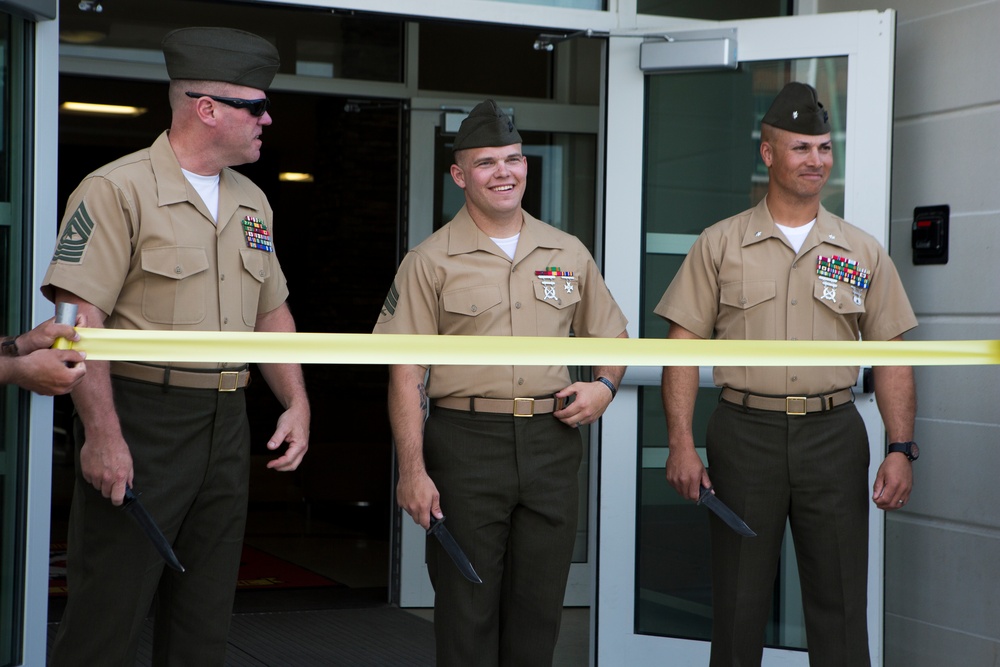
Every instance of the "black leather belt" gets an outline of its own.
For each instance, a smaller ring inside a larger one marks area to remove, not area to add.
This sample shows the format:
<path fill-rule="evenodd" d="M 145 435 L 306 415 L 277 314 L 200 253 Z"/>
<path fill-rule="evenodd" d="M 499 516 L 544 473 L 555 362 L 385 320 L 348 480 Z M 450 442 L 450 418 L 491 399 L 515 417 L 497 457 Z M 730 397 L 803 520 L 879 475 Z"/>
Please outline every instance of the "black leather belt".
<path fill-rule="evenodd" d="M 790 415 L 804 415 L 810 413 L 826 411 L 849 402 L 853 402 L 853 391 L 850 387 L 828 394 L 805 396 L 770 396 L 753 394 L 748 392 L 743 392 L 726 387 L 722 389 L 721 398 L 725 401 L 748 408 L 768 411 L 781 412 Z"/>

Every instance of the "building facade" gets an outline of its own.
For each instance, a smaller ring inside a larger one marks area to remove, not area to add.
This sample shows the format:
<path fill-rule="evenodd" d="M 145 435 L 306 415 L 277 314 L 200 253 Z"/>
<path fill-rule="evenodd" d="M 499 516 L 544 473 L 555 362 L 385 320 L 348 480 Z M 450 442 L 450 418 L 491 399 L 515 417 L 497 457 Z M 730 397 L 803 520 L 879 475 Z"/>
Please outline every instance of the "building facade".
<path fill-rule="evenodd" d="M 825 203 L 886 241 L 919 317 L 918 339 L 998 339 L 1000 295 L 993 287 L 993 251 L 1000 236 L 1000 190 L 991 183 L 998 159 L 989 148 L 990 131 L 1000 126 L 1000 80 L 990 66 L 1000 55 L 991 27 L 1000 25 L 1000 0 L 956 0 L 946 9 L 926 0 L 900 0 L 889 13 L 852 0 L 704 3 L 651 0 L 427 0 L 305 0 L 278 3 L 0 0 L 3 76 L 0 216 L 1 318 L 12 333 L 50 317 L 52 307 L 38 293 L 68 190 L 93 167 L 150 143 L 168 121 L 160 40 L 168 30 L 190 24 L 229 25 L 260 33 L 276 42 L 284 62 L 273 87 L 275 125 L 266 131 L 264 157 L 246 171 L 262 185 L 283 220 L 281 245 L 301 330 L 368 332 L 401 253 L 449 218 L 458 201 L 445 180 L 452 125 L 480 99 L 494 97 L 511 110 L 524 137 L 534 188 L 525 199 L 541 218 L 581 236 L 604 266 L 609 284 L 629 314 L 631 337 L 664 335 L 649 312 L 699 229 L 748 206 L 762 191 L 754 128 L 770 97 L 789 77 L 812 81 L 832 110 L 840 165 Z M 917 369 L 920 400 L 916 438 L 923 448 L 908 509 L 873 521 L 873 655 L 885 665 L 989 664 L 1000 648 L 994 609 L 999 598 L 1000 514 L 995 508 L 994 472 L 1000 465 L 1000 422 L 992 405 L 1000 377 L 998 367 L 928 367 Z M 606 656 L 682 651 L 697 663 L 704 651 L 704 572 L 670 577 L 662 559 L 674 539 L 701 546 L 684 554 L 684 563 L 699 562 L 705 542 L 687 509 L 670 498 L 661 474 L 665 438 L 655 384 L 638 368 L 605 420 L 614 426 L 590 433 L 578 547 L 567 603 L 595 606 L 593 662 L 614 665 Z M 58 516 L 60 470 L 71 463 L 60 426 L 66 404 L 4 387 L 0 457 L 2 549 L 0 665 L 44 664 L 52 515 Z M 313 441 L 338 443 L 304 464 L 318 471 L 349 465 L 365 472 L 333 485 L 305 470 L 295 491 L 319 501 L 385 503 L 391 466 L 388 429 L 324 421 L 313 425 Z M 735 39 L 740 68 L 732 71 L 654 73 L 640 69 L 640 44 L 666 36 L 678 41 Z M 345 369 L 307 368 L 313 401 L 340 403 L 376 423 L 384 413 L 384 368 L 351 368 L 351 395 L 336 393 Z M 397 521 L 390 534 L 402 554 L 388 586 L 392 600 L 404 606 L 426 605 L 429 593 L 417 536 Z M 915 207 L 949 205 L 951 253 L 947 264 L 915 265 L 910 248 Z M 793 576 L 783 574 L 769 659 L 801 659 L 803 642 Z M 143 113 L 116 120 L 59 110 L 66 101 L 134 105 Z M 624 493 L 629 531 L 616 550 L 604 542 L 620 519 L 615 493 Z M 621 562 L 635 575 L 627 594 L 607 589 Z M 867 168 L 887 185 L 872 193 L 858 183 Z M 292 172 L 310 174 L 312 185 L 287 180 Z M 632 469 L 615 467 L 623 453 L 636 458 Z M 884 57 L 852 45 L 867 39 Z"/>

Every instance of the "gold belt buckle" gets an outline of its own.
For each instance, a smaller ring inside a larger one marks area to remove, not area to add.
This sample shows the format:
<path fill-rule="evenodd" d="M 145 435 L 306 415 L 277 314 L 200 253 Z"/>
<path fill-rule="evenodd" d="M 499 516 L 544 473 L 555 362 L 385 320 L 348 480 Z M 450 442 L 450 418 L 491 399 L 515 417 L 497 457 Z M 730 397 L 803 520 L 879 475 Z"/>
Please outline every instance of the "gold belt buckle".
<path fill-rule="evenodd" d="M 530 417 L 534 416 L 534 398 L 513 398 L 514 403 L 513 416 L 518 417 Z"/>
<path fill-rule="evenodd" d="M 786 414 L 799 416 L 807 414 L 807 398 L 803 396 L 790 396 L 786 398 Z"/>
<path fill-rule="evenodd" d="M 239 379 L 239 372 L 229 371 L 220 372 L 218 388 L 218 392 L 233 392 L 238 389 Z"/>

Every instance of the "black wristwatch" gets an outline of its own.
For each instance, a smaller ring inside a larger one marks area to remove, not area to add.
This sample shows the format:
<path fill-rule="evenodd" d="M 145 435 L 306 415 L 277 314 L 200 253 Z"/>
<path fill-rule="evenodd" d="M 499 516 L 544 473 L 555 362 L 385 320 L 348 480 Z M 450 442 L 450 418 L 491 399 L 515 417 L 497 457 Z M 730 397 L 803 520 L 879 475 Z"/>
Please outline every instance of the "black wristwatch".
<path fill-rule="evenodd" d="M 916 460 L 919 456 L 919 449 L 918 444 L 912 441 L 902 442 L 890 443 L 887 449 L 887 453 L 900 452 L 904 454 L 911 462 Z"/>

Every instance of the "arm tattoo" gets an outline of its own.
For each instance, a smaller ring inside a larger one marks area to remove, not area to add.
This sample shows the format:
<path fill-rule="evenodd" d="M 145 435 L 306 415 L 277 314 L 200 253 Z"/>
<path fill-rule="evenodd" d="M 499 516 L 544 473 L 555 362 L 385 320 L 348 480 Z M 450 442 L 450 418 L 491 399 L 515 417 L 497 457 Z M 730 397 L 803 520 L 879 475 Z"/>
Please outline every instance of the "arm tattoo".
<path fill-rule="evenodd" d="M 417 387 L 419 395 L 421 413 L 423 417 L 422 424 L 425 423 L 429 413 L 429 403 L 425 387 L 423 383 L 418 383 Z"/>

